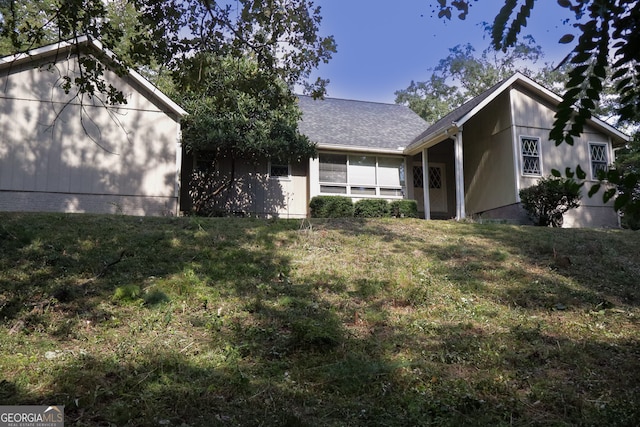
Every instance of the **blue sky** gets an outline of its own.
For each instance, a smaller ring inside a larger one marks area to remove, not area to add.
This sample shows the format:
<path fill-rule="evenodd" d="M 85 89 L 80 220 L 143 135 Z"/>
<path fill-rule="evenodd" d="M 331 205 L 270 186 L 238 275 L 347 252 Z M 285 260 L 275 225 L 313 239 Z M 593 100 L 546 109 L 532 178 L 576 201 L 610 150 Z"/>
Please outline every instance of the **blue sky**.
<path fill-rule="evenodd" d="M 394 92 L 407 87 L 412 80 L 419 81 L 427 80 L 431 68 L 448 55 L 449 49 L 459 44 L 471 43 L 479 54 L 489 45 L 489 39 L 485 35 L 481 22 L 492 22 L 504 2 L 500 0 L 483 0 L 473 3 L 466 21 L 455 18 L 445 22 L 432 13 L 434 0 L 314 0 L 314 4 L 320 6 L 322 16 L 321 35 L 334 34 L 338 47 L 338 52 L 328 64 L 321 64 L 317 74 L 332 81 L 327 89 L 330 97 L 393 103 L 395 98 Z M 539 0 L 536 4 L 528 26 L 521 34 L 531 34 L 546 53 L 542 61 L 558 63 L 571 49 L 570 45 L 559 45 L 558 41 L 562 35 L 573 31 L 572 27 L 563 24 L 563 19 L 571 16 L 553 0 Z"/>

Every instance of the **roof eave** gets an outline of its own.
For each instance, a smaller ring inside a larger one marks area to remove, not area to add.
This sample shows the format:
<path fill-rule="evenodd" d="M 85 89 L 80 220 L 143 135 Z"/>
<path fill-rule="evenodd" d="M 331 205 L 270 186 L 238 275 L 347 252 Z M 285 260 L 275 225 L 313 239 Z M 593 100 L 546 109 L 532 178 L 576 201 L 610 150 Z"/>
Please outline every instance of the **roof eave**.
<path fill-rule="evenodd" d="M 592 118 L 587 121 L 590 125 L 600 129 L 602 131 L 617 140 L 611 143 L 615 146 L 619 146 L 629 142 L 632 140 L 632 137 L 620 131 L 605 121 L 597 118 Z"/>
<path fill-rule="evenodd" d="M 363 152 L 375 154 L 381 154 L 404 155 L 404 147 L 398 147 L 397 149 L 387 148 L 364 147 L 358 146 L 349 146 L 333 144 L 324 144 L 318 143 L 316 147 L 319 150 L 333 151 L 348 152 Z"/>
<path fill-rule="evenodd" d="M 0 58 L 0 67 L 11 65 L 18 65 L 22 63 L 37 60 L 50 54 L 73 46 L 84 45 L 90 46 L 106 55 L 109 59 L 114 60 L 115 54 L 104 47 L 102 43 L 87 36 L 83 35 L 72 40 L 62 41 L 28 51 Z M 158 88 L 137 72 L 129 68 L 127 70 L 128 74 L 132 79 L 155 97 L 174 114 L 180 118 L 189 114 L 186 111 L 162 92 Z"/>
<path fill-rule="evenodd" d="M 53 52 L 70 47 L 74 45 L 86 44 L 89 40 L 88 36 L 81 36 L 72 41 L 62 41 L 38 48 L 33 49 L 28 51 L 10 55 L 0 58 L 0 67 L 10 64 L 18 64 L 29 61 L 32 61 Z"/>
<path fill-rule="evenodd" d="M 556 105 L 562 101 L 561 97 L 523 74 L 517 72 L 493 91 L 493 93 L 468 112 L 452 123 L 446 128 L 423 137 L 420 141 L 410 144 L 405 150 L 405 154 L 409 155 L 416 154 L 422 150 L 438 143 L 444 140 L 455 133 L 464 126 L 464 124 L 484 108 L 498 96 L 517 82 L 521 82 L 540 96 L 556 104 Z M 620 145 L 630 141 L 631 137 L 625 134 L 601 119 L 594 117 L 587 122 L 605 133 L 622 142 L 614 145 Z"/>
<path fill-rule="evenodd" d="M 404 149 L 403 154 L 408 155 L 413 155 L 417 154 L 423 150 L 439 143 L 449 138 L 457 133 L 460 129 L 460 125 L 456 122 L 452 122 L 448 127 L 443 130 L 430 134 L 411 144 Z"/>

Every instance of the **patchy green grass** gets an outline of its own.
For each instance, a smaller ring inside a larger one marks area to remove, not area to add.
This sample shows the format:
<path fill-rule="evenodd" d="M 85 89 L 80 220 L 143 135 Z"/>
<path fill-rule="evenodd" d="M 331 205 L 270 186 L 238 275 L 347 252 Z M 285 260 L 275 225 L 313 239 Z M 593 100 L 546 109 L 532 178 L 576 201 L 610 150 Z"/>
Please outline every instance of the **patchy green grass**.
<path fill-rule="evenodd" d="M 237 219 L 157 218 L 81 215 L 0 213 L 0 404 L 63 404 L 68 425 L 287 425 L 292 426 L 405 425 L 640 425 L 640 234 L 626 231 L 573 230 L 413 220 L 326 220 L 300 221 Z"/>

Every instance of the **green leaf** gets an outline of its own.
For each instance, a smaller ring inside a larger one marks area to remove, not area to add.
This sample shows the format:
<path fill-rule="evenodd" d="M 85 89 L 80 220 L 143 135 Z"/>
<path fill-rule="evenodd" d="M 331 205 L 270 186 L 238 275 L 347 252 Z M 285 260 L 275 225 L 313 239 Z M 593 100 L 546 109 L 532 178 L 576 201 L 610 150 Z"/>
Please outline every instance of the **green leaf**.
<path fill-rule="evenodd" d="M 553 175 L 555 177 L 560 178 L 562 176 L 560 171 L 556 169 L 552 169 L 551 171 L 551 175 Z"/>
<path fill-rule="evenodd" d="M 567 91 L 563 97 L 565 101 L 566 100 L 568 99 L 571 100 L 575 100 L 576 95 L 578 95 L 581 91 L 581 89 L 579 88 L 572 88 Z"/>
<path fill-rule="evenodd" d="M 640 180 L 640 176 L 638 174 L 634 173 L 630 173 L 624 177 L 624 185 L 628 188 L 635 188 Z"/>
<path fill-rule="evenodd" d="M 595 103 L 589 98 L 583 98 L 581 101 L 581 107 L 585 109 L 595 109 Z"/>
<path fill-rule="evenodd" d="M 441 18 L 446 17 L 447 19 L 451 19 L 451 11 L 448 9 L 443 9 L 445 10 L 441 10 L 438 14 L 438 18 Z"/>
<path fill-rule="evenodd" d="M 630 81 L 631 83 L 632 78 L 628 77 L 617 82 L 616 87 L 616 89 L 620 92 L 625 92 L 632 89 L 632 86 L 629 86 Z"/>
<path fill-rule="evenodd" d="M 598 172 L 597 170 L 597 179 L 599 179 L 601 181 L 607 180 L 608 172 L 603 170 L 599 170 Z"/>
<path fill-rule="evenodd" d="M 604 194 L 603 195 L 603 200 L 605 203 L 612 199 L 615 195 L 617 191 L 615 188 L 611 188 L 611 189 L 606 190 Z"/>
<path fill-rule="evenodd" d="M 606 69 L 604 65 L 600 64 L 596 64 L 593 69 L 594 74 L 598 77 L 602 79 L 606 78 Z"/>
<path fill-rule="evenodd" d="M 565 170 L 565 176 L 568 178 L 572 178 L 574 177 L 574 173 L 569 166 Z"/>
<path fill-rule="evenodd" d="M 574 76 L 579 75 L 584 76 L 586 71 L 588 70 L 590 65 L 588 64 L 584 64 L 586 65 L 579 65 L 574 67 L 569 73 L 569 75 L 573 77 Z"/>
<path fill-rule="evenodd" d="M 620 68 L 616 70 L 611 77 L 613 81 L 614 80 L 617 79 L 623 76 L 627 73 L 627 69 L 625 68 Z"/>
<path fill-rule="evenodd" d="M 601 188 L 601 184 L 597 183 L 598 184 L 594 184 L 590 189 L 588 193 L 588 197 L 591 197 L 597 193 L 600 189 Z"/>
<path fill-rule="evenodd" d="M 572 58 L 570 62 L 574 64 L 582 64 L 588 61 L 591 57 L 592 56 L 590 52 L 580 52 Z"/>
<path fill-rule="evenodd" d="M 559 43 L 563 44 L 567 44 L 572 42 L 575 38 L 576 37 L 572 34 L 565 34 L 559 39 Z"/>
<path fill-rule="evenodd" d="M 573 77 L 566 83 L 567 88 L 568 87 L 575 87 L 579 86 L 584 82 L 585 78 L 585 76 L 581 75 L 577 75 Z"/>
<path fill-rule="evenodd" d="M 568 8 L 571 7 L 571 2 L 568 0 L 558 0 L 557 2 L 560 6 L 564 8 Z"/>
<path fill-rule="evenodd" d="M 565 135 L 564 140 L 568 145 L 572 146 L 574 145 L 574 141 L 573 137 L 569 134 L 566 134 L 568 135 Z"/>
<path fill-rule="evenodd" d="M 589 83 L 591 87 L 592 88 L 596 90 L 596 92 L 601 92 L 603 87 L 602 84 L 602 80 L 599 78 L 595 76 L 590 76 L 589 79 Z M 592 99 L 598 99 L 599 97 L 600 96 L 594 97 L 589 96 Z"/>
<path fill-rule="evenodd" d="M 630 199 L 630 195 L 626 193 L 622 193 L 624 194 L 619 194 L 616 198 L 614 204 L 614 209 L 617 211 L 621 210 L 621 209 L 629 203 Z"/>
<path fill-rule="evenodd" d="M 582 169 L 580 165 L 578 165 L 576 169 L 576 174 L 578 178 L 582 180 L 586 179 L 586 172 Z"/>

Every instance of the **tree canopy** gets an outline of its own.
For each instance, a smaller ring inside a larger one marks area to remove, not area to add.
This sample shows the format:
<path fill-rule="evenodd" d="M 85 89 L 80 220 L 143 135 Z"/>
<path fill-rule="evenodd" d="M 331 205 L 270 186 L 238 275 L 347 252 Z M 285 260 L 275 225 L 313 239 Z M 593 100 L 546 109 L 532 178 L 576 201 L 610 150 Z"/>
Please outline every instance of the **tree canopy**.
<path fill-rule="evenodd" d="M 315 95 L 323 95 L 327 81 L 319 78 L 314 82 L 307 81 L 311 73 L 320 63 L 328 61 L 337 48 L 332 36 L 321 36 L 318 31 L 321 20 L 320 9 L 308 0 L 238 0 L 234 2 L 207 0 L 118 0 L 114 2 L 99 0 L 38 0 L 34 2 L 22 0 L 0 0 L 0 48 L 4 54 L 21 52 L 52 42 L 72 39 L 85 35 L 101 41 L 106 48 L 119 53 L 115 67 L 136 66 L 154 66 L 174 70 L 187 58 L 199 52 L 207 52 L 222 56 L 251 56 L 261 68 L 269 69 L 290 85 L 303 84 L 307 91 Z M 102 75 L 93 75 L 79 90 L 100 93 Z M 84 66 L 87 70 L 96 65 L 87 62 Z"/>
<path fill-rule="evenodd" d="M 412 81 L 406 89 L 396 91 L 396 102 L 408 106 L 429 123 L 433 123 L 468 100 L 479 95 L 490 87 L 518 71 L 531 75 L 538 80 L 554 86 L 562 78 L 562 74 L 554 72 L 551 66 L 546 65 L 540 70 L 535 71 L 527 67 L 544 57 L 541 49 L 532 37 L 527 37 L 522 41 L 503 52 L 488 48 L 478 55 L 474 47 L 469 43 L 451 48 L 448 56 L 440 61 L 426 81 Z"/>
<path fill-rule="evenodd" d="M 253 58 L 224 56 L 201 53 L 185 60 L 175 73 L 175 98 L 191 113 L 183 119 L 182 130 L 183 145 L 188 152 L 195 153 L 196 159 L 206 159 L 205 164 L 195 168 L 189 179 L 189 187 L 194 213 L 201 215 L 213 215 L 228 210 L 228 206 L 236 181 L 236 162 L 241 158 L 243 163 L 257 166 L 266 159 L 276 164 L 293 164 L 315 156 L 315 145 L 297 129 L 301 114 L 297 104 L 297 99 L 283 80 L 275 73 L 267 69 L 261 69 Z"/>
<path fill-rule="evenodd" d="M 605 81 L 609 76 L 621 98 L 615 112 L 620 122 L 638 122 L 640 117 L 640 64 L 640 2 L 624 0 L 557 0 L 558 6 L 572 12 L 575 21 L 567 24 L 578 29 L 580 34 L 577 39 L 571 34 L 566 34 L 558 42 L 574 46 L 560 65 L 568 64 L 569 68 L 563 99 L 556 114 L 555 121 L 550 137 L 558 144 L 565 142 L 572 145 L 575 137 L 583 132 L 586 121 L 591 117 L 602 94 Z M 538 0 L 505 0 L 493 23 L 492 30 L 492 44 L 495 49 L 505 51 L 518 43 L 518 37 L 528 22 Z M 457 12 L 459 19 L 465 19 L 470 12 L 470 5 L 480 0 L 438 0 L 438 17 L 449 19 Z"/>
<path fill-rule="evenodd" d="M 264 158 L 290 162 L 315 156 L 315 146 L 297 130 L 300 113 L 291 89 L 296 85 L 304 86 L 306 92 L 316 96 L 323 96 L 327 81 L 319 78 L 313 82 L 309 81 L 311 72 L 322 62 L 328 62 L 336 48 L 333 36 L 320 36 L 321 9 L 308 0 L 239 0 L 233 1 L 193 0 L 38 0 L 32 3 L 24 0 L 0 0 L 0 54 L 22 52 L 48 43 L 76 39 L 83 35 L 100 40 L 103 46 L 116 54 L 109 66 L 119 73 L 132 66 L 150 77 L 162 76 L 162 87 L 190 113 L 182 122 L 182 143 L 189 152 L 205 152 L 214 162 L 225 158 L 231 165 L 231 174 L 223 175 L 218 171 L 191 178 L 191 186 L 203 206 L 214 205 L 219 194 L 233 185 L 236 159 L 257 163 Z M 83 96 L 97 97 L 105 104 L 126 103 L 123 94 L 103 79 L 104 65 L 91 55 L 80 55 L 80 76 L 63 76 L 62 88 L 67 92 L 76 91 L 81 101 Z"/>
<path fill-rule="evenodd" d="M 315 148 L 306 137 L 298 132 L 297 124 L 301 114 L 297 106 L 296 98 L 284 82 L 275 74 L 268 70 L 260 69 L 256 61 L 248 58 L 223 57 L 204 53 L 185 60 L 176 73 L 176 95 L 179 101 L 191 114 L 183 122 L 183 138 L 186 149 L 192 151 L 208 151 L 214 153 L 216 157 L 252 159 L 269 158 L 290 161 L 298 161 L 315 155 Z"/>

